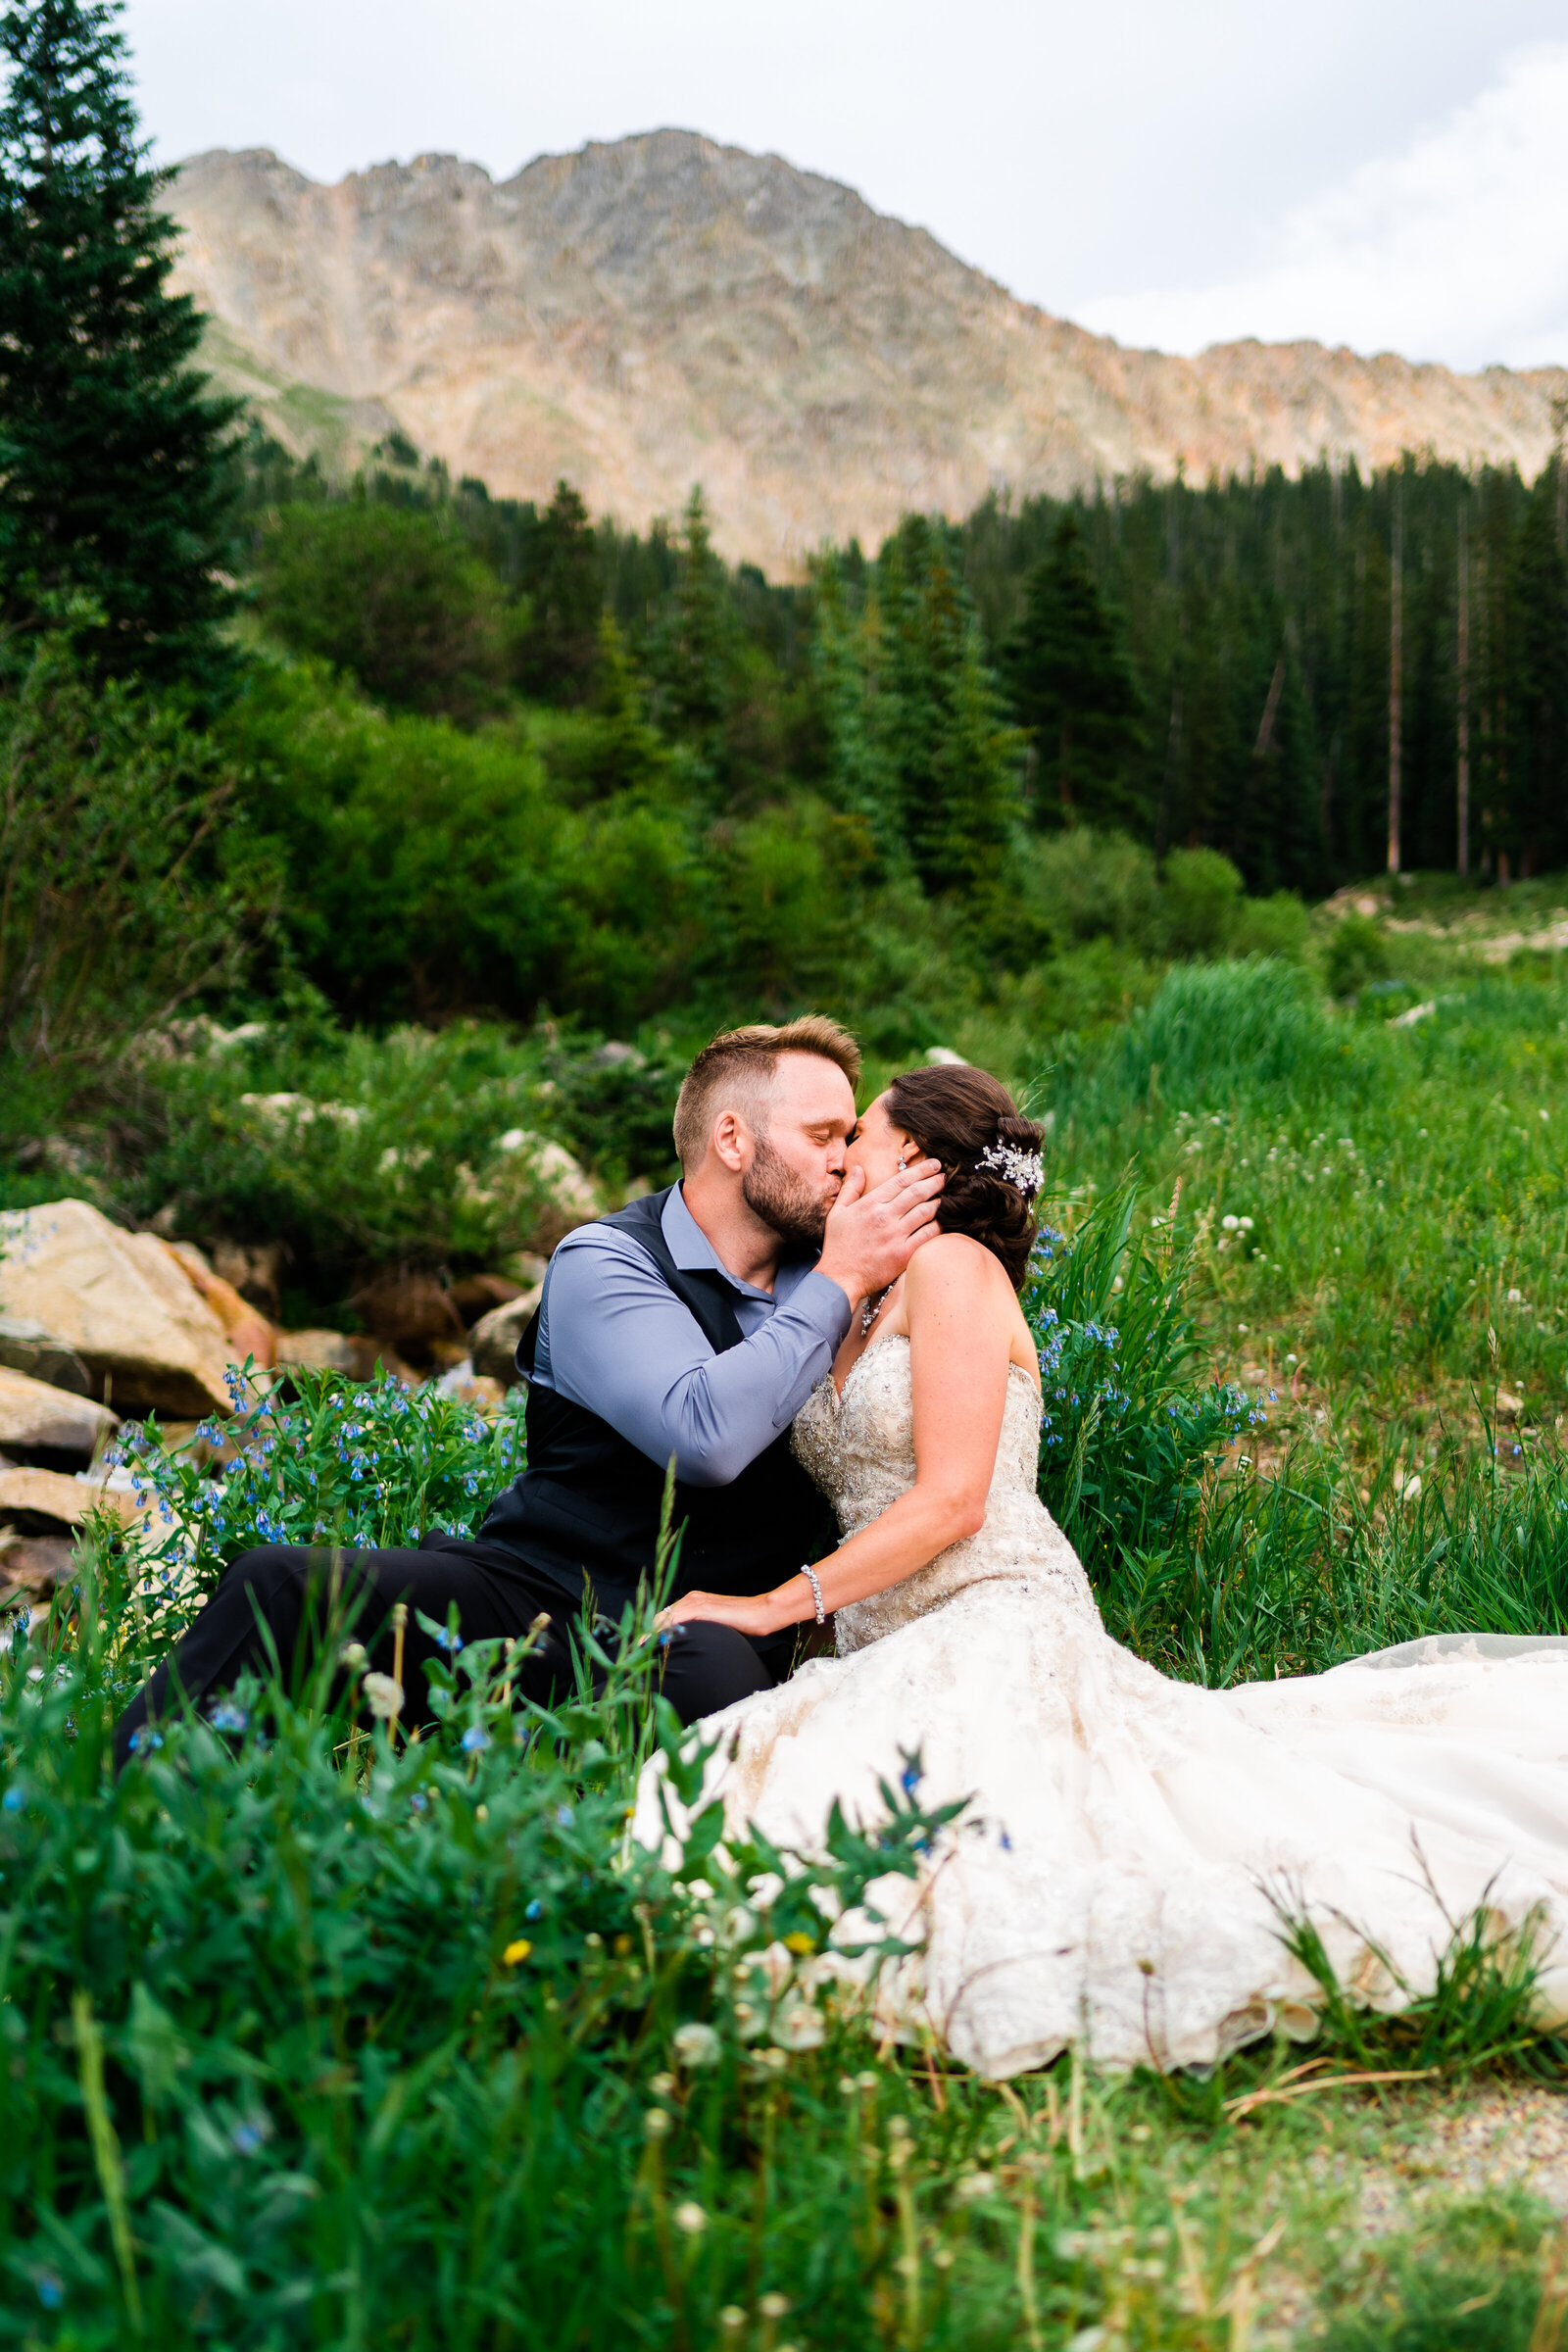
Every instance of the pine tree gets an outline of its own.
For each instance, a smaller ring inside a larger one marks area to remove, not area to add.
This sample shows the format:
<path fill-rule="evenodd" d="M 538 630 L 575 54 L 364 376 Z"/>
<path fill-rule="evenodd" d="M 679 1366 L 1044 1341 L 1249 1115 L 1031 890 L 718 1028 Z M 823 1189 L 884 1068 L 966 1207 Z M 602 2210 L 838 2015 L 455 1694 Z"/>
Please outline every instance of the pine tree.
<path fill-rule="evenodd" d="M 90 635 L 94 659 L 106 668 L 216 682 L 229 664 L 217 628 L 234 601 L 223 577 L 226 520 L 235 485 L 228 445 L 238 404 L 212 398 L 190 363 L 202 329 L 192 301 L 168 291 L 175 227 L 155 204 L 168 175 L 149 166 L 130 91 L 119 0 L 17 0 L 0 19 L 0 52 L 11 72 L 0 122 L 0 612 L 12 630 L 31 631 L 56 619 L 72 597 L 90 597 L 104 623 Z"/>
<path fill-rule="evenodd" d="M 1088 557 L 1077 516 L 1070 508 L 1059 516 L 1050 554 L 1033 569 L 1026 584 L 1022 617 L 1004 652 L 1004 665 L 1018 719 L 1035 733 L 1039 771 L 1035 800 L 1037 821 L 1049 822 L 1054 811 L 1100 823 L 1128 823 L 1147 831 L 1152 814 L 1133 782 L 1133 762 L 1143 744 L 1142 700 L 1128 650 L 1123 616 L 1102 595 Z"/>
<path fill-rule="evenodd" d="M 569 705 L 583 702 L 593 695 L 601 643 L 600 619 L 603 601 L 597 538 L 585 504 L 577 490 L 563 478 L 533 533 L 527 579 L 530 610 L 528 630 L 519 650 L 518 682 L 528 695 Z"/>

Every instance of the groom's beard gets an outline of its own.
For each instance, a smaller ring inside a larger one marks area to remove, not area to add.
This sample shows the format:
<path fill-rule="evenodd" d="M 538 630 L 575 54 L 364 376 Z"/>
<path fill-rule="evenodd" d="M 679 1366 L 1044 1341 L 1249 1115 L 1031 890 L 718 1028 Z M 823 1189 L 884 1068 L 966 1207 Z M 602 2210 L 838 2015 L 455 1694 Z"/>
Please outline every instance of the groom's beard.
<path fill-rule="evenodd" d="M 817 1195 L 763 1137 L 757 1141 L 753 1162 L 743 1177 L 742 1196 L 755 1214 L 784 1241 L 819 1249 L 823 1241 L 826 1218 L 837 1196 L 837 1186 L 830 1195 Z"/>

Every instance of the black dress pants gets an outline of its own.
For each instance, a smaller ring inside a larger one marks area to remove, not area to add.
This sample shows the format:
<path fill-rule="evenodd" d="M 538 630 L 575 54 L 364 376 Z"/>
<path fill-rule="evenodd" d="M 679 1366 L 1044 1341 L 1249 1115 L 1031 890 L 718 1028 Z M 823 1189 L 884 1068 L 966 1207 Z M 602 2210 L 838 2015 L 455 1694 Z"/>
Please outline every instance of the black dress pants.
<path fill-rule="evenodd" d="M 445 1654 L 416 1621 L 416 1611 L 443 1626 L 455 1601 L 463 1641 L 524 1636 L 542 1612 L 553 1623 L 520 1667 L 519 1694 L 546 1705 L 573 1681 L 571 1639 L 581 1605 L 512 1552 L 495 1545 L 437 1534 L 414 1548 L 347 1550 L 303 1546 L 261 1546 L 234 1560 L 184 1637 L 122 1714 L 115 1733 L 116 1769 L 122 1769 L 141 1734 L 185 1699 L 203 1714 L 246 1671 L 270 1674 L 266 1628 L 287 1688 L 297 1688 L 318 1661 L 322 1641 L 363 1642 L 372 1668 L 390 1675 L 394 1658 L 393 1607 L 401 1600 L 409 1606 L 403 1652 L 404 1727 L 430 1722 L 425 1667 Z M 794 1630 L 757 1644 L 728 1627 L 702 1622 L 674 1631 L 661 1651 L 661 1689 L 685 1724 L 784 1680 L 795 1660 Z"/>

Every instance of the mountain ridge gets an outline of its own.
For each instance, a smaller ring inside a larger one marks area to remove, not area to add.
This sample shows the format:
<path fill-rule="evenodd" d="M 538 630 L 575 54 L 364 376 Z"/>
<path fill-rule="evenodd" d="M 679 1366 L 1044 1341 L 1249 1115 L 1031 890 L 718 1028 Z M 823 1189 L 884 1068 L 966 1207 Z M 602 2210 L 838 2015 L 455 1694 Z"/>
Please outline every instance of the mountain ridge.
<path fill-rule="evenodd" d="M 1432 364 L 1301 343 L 1217 345 L 1195 360 L 1134 350 L 1024 303 L 923 230 L 877 212 L 843 183 L 685 131 L 662 130 L 533 160 L 505 181 L 457 157 L 428 155 L 318 184 L 266 150 L 211 151 L 180 166 L 170 204 L 183 233 L 175 280 L 211 317 L 207 361 L 221 383 L 244 392 L 285 445 L 345 464 L 391 427 L 500 494 L 545 497 L 564 474 L 596 510 L 642 528 L 703 482 L 722 550 L 787 575 L 825 538 L 875 543 L 910 507 L 964 514 L 989 492 L 1060 494 L 1138 472 L 1197 479 L 1279 464 L 1294 473 L 1321 457 L 1386 466 L 1405 450 L 1538 472 L 1553 443 L 1552 398 L 1568 396 L 1568 368 L 1461 374 Z"/>

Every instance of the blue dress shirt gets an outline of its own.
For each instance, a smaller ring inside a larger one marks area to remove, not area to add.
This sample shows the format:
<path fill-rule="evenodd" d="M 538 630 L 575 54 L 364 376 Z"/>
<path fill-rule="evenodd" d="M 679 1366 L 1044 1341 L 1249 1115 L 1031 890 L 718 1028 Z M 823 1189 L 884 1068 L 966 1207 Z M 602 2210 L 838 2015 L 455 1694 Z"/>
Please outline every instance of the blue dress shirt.
<path fill-rule="evenodd" d="M 547 1270 L 536 1337 L 533 1380 L 592 1411 L 662 1467 L 674 1455 L 678 1479 L 697 1486 L 725 1486 L 773 1442 L 829 1368 L 849 1327 L 851 1308 L 844 1292 L 803 1256 L 785 1257 L 771 1294 L 743 1282 L 723 1266 L 675 1187 L 668 1197 L 660 1223 L 676 1267 L 717 1271 L 729 1285 L 743 1343 L 717 1354 L 688 1309 L 665 1285 L 652 1259 L 631 1236 L 605 1224 L 586 1224 L 562 1240 Z"/>

